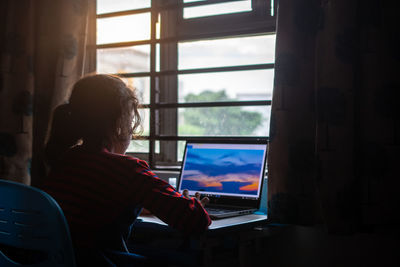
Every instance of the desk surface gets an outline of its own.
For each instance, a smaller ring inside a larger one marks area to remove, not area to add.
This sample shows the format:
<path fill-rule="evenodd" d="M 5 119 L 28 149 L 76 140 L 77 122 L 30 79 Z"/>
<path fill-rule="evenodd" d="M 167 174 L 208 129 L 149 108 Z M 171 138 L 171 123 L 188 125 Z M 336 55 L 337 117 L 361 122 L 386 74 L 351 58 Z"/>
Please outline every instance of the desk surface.
<path fill-rule="evenodd" d="M 261 223 L 265 223 L 267 220 L 267 215 L 249 214 L 248 215 L 244 215 L 233 217 L 215 220 L 213 220 L 211 225 L 209 226 L 209 230 L 217 230 L 233 228 L 237 228 L 243 226 L 248 226 Z M 157 225 L 168 227 L 167 224 L 166 224 L 156 217 L 151 215 L 149 216 L 140 216 L 139 219 L 146 223 L 150 223 L 159 224 Z"/>
<path fill-rule="evenodd" d="M 221 261 L 223 266 L 236 266 L 239 262 L 246 262 L 247 258 L 254 258 L 252 253 L 249 257 L 245 253 L 250 244 L 255 244 L 257 239 L 258 240 L 264 236 L 263 232 L 255 229 L 256 227 L 267 223 L 267 215 L 250 214 L 235 217 L 213 220 L 207 231 L 199 236 L 196 235 L 189 238 L 184 236 L 178 231 L 173 229 L 156 217 L 151 215 L 147 216 L 139 216 L 135 228 L 135 237 L 130 241 L 129 246 L 132 252 L 146 256 L 150 258 L 160 258 L 161 256 L 169 262 L 173 263 L 177 266 L 186 266 L 190 262 L 190 266 L 221 266 Z"/>

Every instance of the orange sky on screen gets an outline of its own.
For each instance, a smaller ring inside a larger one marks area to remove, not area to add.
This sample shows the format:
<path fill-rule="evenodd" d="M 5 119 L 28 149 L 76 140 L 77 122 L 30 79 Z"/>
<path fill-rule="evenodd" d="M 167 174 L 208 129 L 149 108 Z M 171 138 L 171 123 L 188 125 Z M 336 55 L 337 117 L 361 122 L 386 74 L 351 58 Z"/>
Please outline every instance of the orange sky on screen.
<path fill-rule="evenodd" d="M 222 188 L 222 184 L 218 182 L 213 182 L 209 183 L 203 183 L 203 186 L 208 187 L 218 187 Z"/>
<path fill-rule="evenodd" d="M 254 183 L 252 184 L 241 187 L 240 186 L 240 190 L 247 191 L 254 191 L 258 189 L 258 183 Z"/>

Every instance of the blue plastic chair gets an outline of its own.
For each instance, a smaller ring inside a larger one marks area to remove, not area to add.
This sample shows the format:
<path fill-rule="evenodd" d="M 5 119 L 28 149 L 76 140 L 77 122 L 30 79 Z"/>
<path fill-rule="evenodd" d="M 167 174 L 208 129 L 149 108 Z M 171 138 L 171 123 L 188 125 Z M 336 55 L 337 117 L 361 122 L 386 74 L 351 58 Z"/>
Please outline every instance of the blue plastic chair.
<path fill-rule="evenodd" d="M 65 217 L 61 209 L 55 200 L 49 195 L 41 190 L 33 187 L 10 181 L 0 180 L 0 266 L 4 267 L 13 266 L 25 266 L 17 259 L 11 259 L 9 254 L 5 251 L 14 251 L 18 255 L 28 255 L 32 252 L 34 256 L 29 258 L 35 260 L 27 266 L 49 266 L 53 267 L 60 266 L 76 266 L 74 257 L 74 253 L 69 230 Z"/>

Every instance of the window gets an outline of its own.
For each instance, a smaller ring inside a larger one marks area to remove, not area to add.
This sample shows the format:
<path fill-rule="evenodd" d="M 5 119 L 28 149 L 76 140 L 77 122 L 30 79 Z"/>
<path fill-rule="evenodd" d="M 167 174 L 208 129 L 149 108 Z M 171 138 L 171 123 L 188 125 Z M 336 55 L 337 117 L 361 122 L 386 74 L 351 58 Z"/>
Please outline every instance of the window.
<path fill-rule="evenodd" d="M 239 139 L 268 138 L 270 113 L 274 73 L 275 31 L 274 5 L 273 0 L 143 0 L 97 0 L 97 72 L 120 75 L 130 86 L 136 88 L 142 104 L 141 111 L 144 121 L 144 133 L 140 140 L 133 140 L 127 152 L 148 160 L 152 168 L 172 168 L 177 166 L 182 157 L 185 140 L 198 138 L 219 139 Z"/>

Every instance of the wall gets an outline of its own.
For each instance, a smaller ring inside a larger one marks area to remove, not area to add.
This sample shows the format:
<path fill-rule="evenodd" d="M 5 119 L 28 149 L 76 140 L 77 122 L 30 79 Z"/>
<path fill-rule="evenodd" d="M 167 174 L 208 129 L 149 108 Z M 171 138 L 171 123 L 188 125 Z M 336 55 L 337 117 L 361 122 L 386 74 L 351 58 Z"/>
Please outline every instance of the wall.
<path fill-rule="evenodd" d="M 263 247 L 257 255 L 257 265 L 262 266 L 308 266 L 306 267 L 321 266 L 327 267 L 334 266 L 348 267 L 363 266 L 400 266 L 400 253 L 399 230 L 395 231 L 391 230 L 372 234 L 363 233 L 346 236 L 334 235 L 330 235 L 321 227 L 287 226 L 272 230 L 272 234 L 263 241 Z"/>

